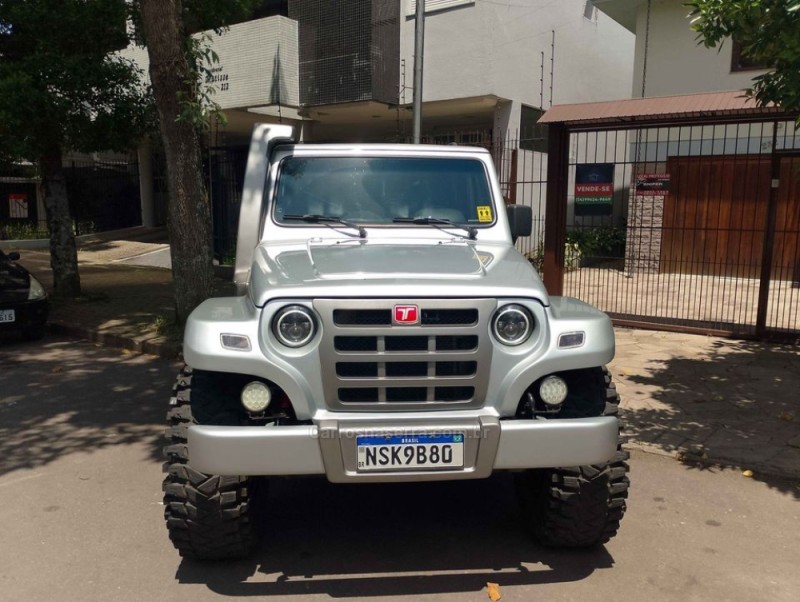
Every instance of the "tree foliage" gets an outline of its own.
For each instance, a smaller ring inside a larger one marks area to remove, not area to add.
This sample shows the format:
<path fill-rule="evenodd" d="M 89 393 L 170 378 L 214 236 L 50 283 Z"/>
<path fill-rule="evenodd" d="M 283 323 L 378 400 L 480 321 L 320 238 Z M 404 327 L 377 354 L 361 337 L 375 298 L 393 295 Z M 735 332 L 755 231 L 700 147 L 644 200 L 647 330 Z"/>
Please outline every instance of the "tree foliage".
<path fill-rule="evenodd" d="M 124 0 L 62 0 L 56 3 L 46 0 L 1 0 L 0 5 L 0 146 L 6 154 L 22 159 L 36 160 L 56 144 L 63 148 L 89 152 L 101 150 L 126 150 L 148 125 L 147 97 L 141 83 L 141 70 L 131 63 L 111 53 L 127 46 L 126 20 L 127 8 Z"/>
<path fill-rule="evenodd" d="M 61 160 L 64 150 L 95 151 L 128 149 L 148 126 L 148 98 L 137 67 L 112 53 L 128 45 L 126 29 L 127 4 L 125 0 L 0 0 L 0 155 L 7 161 L 27 160 L 37 165 L 44 185 L 55 293 L 74 296 L 80 292 L 74 237 Z"/>
<path fill-rule="evenodd" d="M 752 87 L 748 91 L 760 105 L 776 103 L 788 111 L 800 111 L 800 0 L 693 0 L 687 4 L 692 8 L 692 25 L 705 47 L 718 47 L 726 40 L 731 38 L 742 44 L 742 50 L 750 60 L 773 67 L 770 72 L 756 76 Z"/>

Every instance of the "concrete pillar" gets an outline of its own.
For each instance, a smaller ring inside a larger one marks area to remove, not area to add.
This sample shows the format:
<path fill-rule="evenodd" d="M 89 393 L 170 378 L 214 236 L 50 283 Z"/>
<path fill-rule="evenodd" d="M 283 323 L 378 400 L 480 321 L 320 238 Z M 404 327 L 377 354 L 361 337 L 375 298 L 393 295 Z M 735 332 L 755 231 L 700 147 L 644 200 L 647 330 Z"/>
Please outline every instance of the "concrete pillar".
<path fill-rule="evenodd" d="M 152 142 L 147 138 L 137 149 L 139 169 L 140 202 L 141 206 L 141 216 L 142 226 L 149 227 L 155 227 L 155 212 L 153 190 L 153 163 Z"/>
<path fill-rule="evenodd" d="M 515 139 L 519 137 L 519 133 L 521 113 L 521 104 L 519 101 L 505 100 L 499 100 L 495 108 L 494 115 L 494 137 L 500 137 L 505 140 Z"/>

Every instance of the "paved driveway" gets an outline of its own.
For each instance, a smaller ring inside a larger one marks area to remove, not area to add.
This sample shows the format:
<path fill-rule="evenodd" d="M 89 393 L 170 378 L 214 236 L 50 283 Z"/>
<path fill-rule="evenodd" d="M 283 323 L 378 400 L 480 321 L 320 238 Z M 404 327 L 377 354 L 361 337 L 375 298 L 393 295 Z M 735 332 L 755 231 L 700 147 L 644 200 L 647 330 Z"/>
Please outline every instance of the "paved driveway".
<path fill-rule="evenodd" d="M 796 600 L 800 585 L 797 561 L 800 556 L 800 490 L 795 482 L 744 479 L 738 472 L 694 469 L 664 457 L 633 453 L 630 509 L 619 536 L 608 545 L 592 551 L 556 552 L 537 547 L 522 532 L 509 477 L 502 475 L 480 482 L 378 486 L 334 486 L 318 479 L 279 480 L 270 492 L 271 522 L 265 543 L 250 560 L 215 564 L 182 561 L 170 547 L 162 521 L 160 456 L 162 421 L 175 365 L 151 357 L 127 354 L 74 341 L 49 338 L 38 344 L 0 343 L 0 598 L 9 601 L 205 600 L 270 597 L 277 599 L 322 600 L 333 598 L 487 601 L 485 582 L 499 582 L 505 600 L 762 600 L 773 602 Z"/>

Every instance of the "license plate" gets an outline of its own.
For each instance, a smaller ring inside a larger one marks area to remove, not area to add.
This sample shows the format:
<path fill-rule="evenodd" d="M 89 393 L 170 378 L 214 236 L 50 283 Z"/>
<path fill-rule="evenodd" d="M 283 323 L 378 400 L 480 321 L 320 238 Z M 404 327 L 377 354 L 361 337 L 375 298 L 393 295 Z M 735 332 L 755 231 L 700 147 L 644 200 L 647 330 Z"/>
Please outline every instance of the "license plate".
<path fill-rule="evenodd" d="M 15 322 L 15 310 L 11 309 L 12 310 L 0 310 L 0 323 L 8 323 Z"/>
<path fill-rule="evenodd" d="M 429 470 L 453 468 L 462 468 L 464 464 L 464 434 L 430 435 L 423 434 L 415 435 L 361 436 L 356 438 L 358 467 L 358 471 L 379 471 L 403 469 L 408 470 Z"/>

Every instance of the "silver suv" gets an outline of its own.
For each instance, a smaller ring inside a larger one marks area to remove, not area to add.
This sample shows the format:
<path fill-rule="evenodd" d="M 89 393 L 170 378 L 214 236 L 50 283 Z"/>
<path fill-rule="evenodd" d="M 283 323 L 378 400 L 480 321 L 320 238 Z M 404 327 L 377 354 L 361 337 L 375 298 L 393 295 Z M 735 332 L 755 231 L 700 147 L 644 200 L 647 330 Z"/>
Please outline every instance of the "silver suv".
<path fill-rule="evenodd" d="M 604 366 L 614 356 L 614 335 L 608 316 L 575 299 L 548 296 L 535 269 L 513 246 L 517 237 L 531 235 L 531 208 L 504 204 L 489 152 L 482 149 L 450 146 L 293 144 L 288 126 L 256 126 L 251 144 L 241 209 L 234 280 L 240 296 L 206 300 L 188 319 L 184 343 L 185 368 L 178 378 L 168 415 L 165 513 L 171 540 L 184 557 L 220 558 L 246 555 L 258 539 L 264 488 L 269 476 L 325 475 L 332 483 L 484 479 L 496 471 L 513 471 L 531 531 L 544 545 L 587 546 L 602 543 L 615 535 L 624 512 L 628 486 L 626 454 L 620 446 L 617 412 L 619 399 Z"/>

